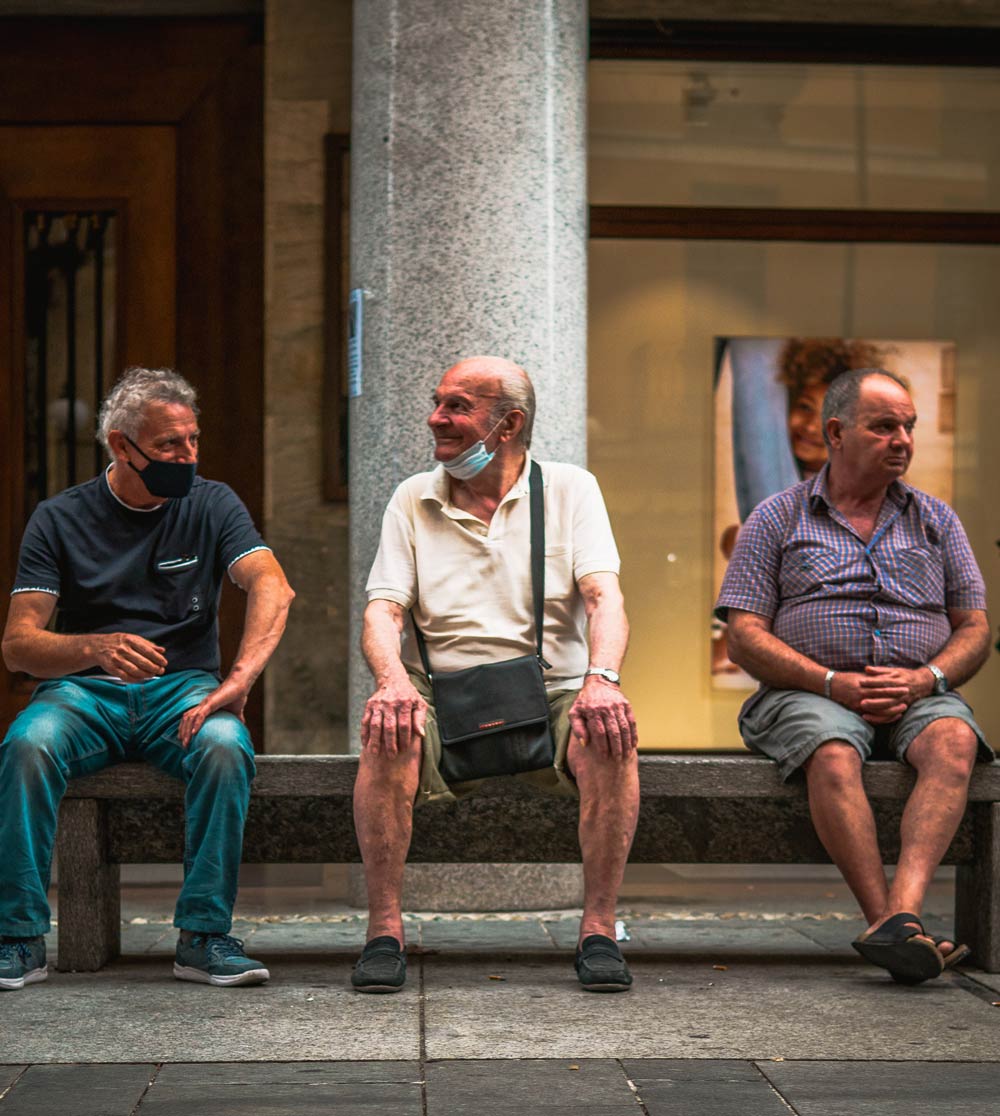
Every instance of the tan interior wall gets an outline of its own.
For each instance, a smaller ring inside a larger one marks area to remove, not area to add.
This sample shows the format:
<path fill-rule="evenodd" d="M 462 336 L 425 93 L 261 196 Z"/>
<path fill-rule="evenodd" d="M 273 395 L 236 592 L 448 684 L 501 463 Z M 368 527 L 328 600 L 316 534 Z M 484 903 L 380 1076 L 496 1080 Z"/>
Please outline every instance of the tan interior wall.
<path fill-rule="evenodd" d="M 270 752 L 319 753 L 346 751 L 347 649 L 349 639 L 347 597 L 347 505 L 323 502 L 321 490 L 321 404 L 324 316 L 328 313 L 323 290 L 323 136 L 329 132 L 347 133 L 350 128 L 351 66 L 351 0 L 269 0 L 267 6 L 265 137 L 266 519 L 266 535 L 284 566 L 297 595 L 286 635 L 266 674 L 265 704 Z"/>

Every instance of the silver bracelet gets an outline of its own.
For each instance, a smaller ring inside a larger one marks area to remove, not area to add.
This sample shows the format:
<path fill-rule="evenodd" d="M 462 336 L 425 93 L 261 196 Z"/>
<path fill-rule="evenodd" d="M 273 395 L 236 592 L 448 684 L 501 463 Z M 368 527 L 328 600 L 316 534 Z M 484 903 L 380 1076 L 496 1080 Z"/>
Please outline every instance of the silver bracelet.
<path fill-rule="evenodd" d="M 833 669 L 827 671 L 824 681 L 824 695 L 827 700 L 832 700 L 832 681 L 836 673 Z"/>

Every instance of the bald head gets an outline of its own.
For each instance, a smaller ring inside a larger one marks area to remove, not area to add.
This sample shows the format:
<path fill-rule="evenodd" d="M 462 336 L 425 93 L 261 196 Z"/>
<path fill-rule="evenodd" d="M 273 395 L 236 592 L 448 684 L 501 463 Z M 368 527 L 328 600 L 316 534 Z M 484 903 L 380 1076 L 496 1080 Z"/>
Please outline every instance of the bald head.
<path fill-rule="evenodd" d="M 521 411 L 525 417 L 520 439 L 525 448 L 530 448 L 535 410 L 535 393 L 527 373 L 517 365 L 504 358 L 492 356 L 473 356 L 459 361 L 445 373 L 445 379 L 455 377 L 478 394 L 492 399 L 490 419 L 491 424 L 499 423 L 512 410 Z"/>

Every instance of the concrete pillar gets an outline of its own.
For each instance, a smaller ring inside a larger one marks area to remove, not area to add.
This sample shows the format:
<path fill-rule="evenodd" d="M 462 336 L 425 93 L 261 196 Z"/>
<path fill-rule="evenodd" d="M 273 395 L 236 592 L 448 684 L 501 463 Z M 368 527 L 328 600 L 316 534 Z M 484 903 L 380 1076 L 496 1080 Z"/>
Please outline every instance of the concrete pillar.
<path fill-rule="evenodd" d="M 351 615 L 355 645 L 365 602 L 362 589 L 377 546 L 381 514 L 394 488 L 404 477 L 433 465 L 427 420 L 430 392 L 443 371 L 461 357 L 484 352 L 509 357 L 530 371 L 539 396 L 534 447 L 537 457 L 586 463 L 586 257 L 585 94 L 587 43 L 587 0 L 448 0 L 356 0 L 354 12 L 351 287 L 366 289 L 361 394 L 350 403 Z M 356 747 L 361 710 L 370 690 L 370 675 L 355 647 L 350 672 L 351 737 Z"/>

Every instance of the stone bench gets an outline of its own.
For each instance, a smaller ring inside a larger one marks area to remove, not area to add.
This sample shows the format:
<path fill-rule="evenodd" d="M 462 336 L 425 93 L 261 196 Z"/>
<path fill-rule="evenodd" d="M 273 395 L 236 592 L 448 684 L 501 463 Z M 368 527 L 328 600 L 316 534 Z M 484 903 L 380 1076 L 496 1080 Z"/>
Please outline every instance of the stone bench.
<path fill-rule="evenodd" d="M 750 755 L 673 754 L 641 756 L 642 809 L 630 861 L 640 863 L 829 863 L 810 822 L 803 784 L 782 785 L 771 761 Z M 61 808 L 57 852 L 59 860 L 59 968 L 87 971 L 97 970 L 120 951 L 120 864 L 177 863 L 183 860 L 183 785 L 147 765 L 129 763 L 71 781 Z M 360 859 L 353 828 L 351 798 L 358 758 L 351 756 L 260 756 L 242 852 L 245 863 L 351 863 Z M 539 795 L 510 780 L 493 780 L 477 795 L 449 805 L 416 810 L 410 861 L 431 863 L 524 862 L 571 862 L 579 859 L 576 802 Z M 969 809 L 943 863 L 957 865 L 956 934 L 973 949 L 976 963 L 991 973 L 1000 970 L 1000 766 L 977 766 L 971 785 Z M 889 761 L 867 764 L 864 783 L 876 810 L 885 863 L 897 861 L 899 817 L 915 776 L 911 770 Z"/>

